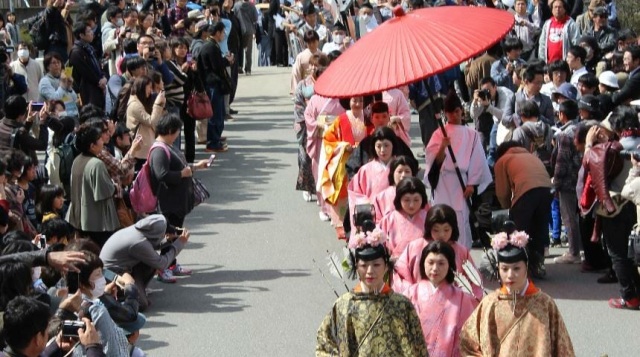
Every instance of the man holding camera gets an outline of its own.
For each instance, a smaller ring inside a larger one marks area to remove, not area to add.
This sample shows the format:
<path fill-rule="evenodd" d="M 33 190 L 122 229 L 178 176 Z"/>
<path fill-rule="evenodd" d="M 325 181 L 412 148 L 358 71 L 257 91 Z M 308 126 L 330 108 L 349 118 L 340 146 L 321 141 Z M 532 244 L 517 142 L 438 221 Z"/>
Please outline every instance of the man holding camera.
<path fill-rule="evenodd" d="M 0 122 L 0 151 L 14 149 L 18 149 L 22 151 L 32 159 L 37 166 L 38 160 L 36 150 L 42 151 L 46 150 L 48 141 L 48 131 L 46 127 L 49 123 L 48 118 L 49 114 L 48 105 L 45 103 L 39 111 L 40 123 L 40 128 L 39 135 L 37 139 L 28 134 L 34 122 L 35 117 L 38 113 L 36 109 L 28 105 L 24 97 L 17 95 L 12 95 L 6 101 L 4 107 L 5 116 Z"/>
<path fill-rule="evenodd" d="M 57 338 L 55 343 L 47 345 L 49 338 L 47 330 L 51 316 L 49 307 L 33 298 L 22 296 L 18 296 L 8 303 L 3 316 L 3 336 L 7 346 L 3 352 L 5 357 L 28 357 L 51 356 L 59 355 L 62 342 Z M 87 357 L 98 357 L 105 356 L 100 343 L 100 336 L 89 319 L 83 318 L 84 327 L 77 330 L 78 337 L 81 345 L 85 347 Z"/>
<path fill-rule="evenodd" d="M 139 292 L 138 300 L 140 304 L 139 311 L 143 311 L 150 305 L 145 293 L 145 289 L 157 270 L 163 271 L 169 267 L 188 241 L 190 234 L 186 229 L 180 230 L 174 227 L 169 226 L 164 216 L 155 214 L 149 216 L 126 228 L 119 230 L 107 240 L 100 253 L 100 259 L 104 262 L 104 268 L 120 274 L 127 272 L 132 275 Z M 158 254 L 157 249 L 169 247 L 163 254 Z"/>
<path fill-rule="evenodd" d="M 501 45 L 506 56 L 497 60 L 491 65 L 491 76 L 499 86 L 505 87 L 512 91 L 518 90 L 513 82 L 513 73 L 527 63 L 520 56 L 523 50 L 523 44 L 519 38 L 515 37 L 507 37 Z"/>
<path fill-rule="evenodd" d="M 162 56 L 159 50 L 155 48 L 155 41 L 153 37 L 149 35 L 141 35 L 137 41 L 137 45 L 138 55 L 147 61 L 149 71 L 153 70 L 161 73 L 163 83 L 165 86 L 173 82 L 174 76 L 166 64 L 162 61 Z"/>
<path fill-rule="evenodd" d="M 488 161 L 490 166 L 493 166 L 495 151 L 497 146 L 496 139 L 499 124 L 507 107 L 515 94 L 510 89 L 503 86 L 498 86 L 495 80 L 491 77 L 486 77 L 481 80 L 481 89 L 474 91 L 473 99 L 470 110 L 471 117 L 475 122 L 476 129 L 482 138 L 482 144 L 486 151 L 488 147 Z"/>

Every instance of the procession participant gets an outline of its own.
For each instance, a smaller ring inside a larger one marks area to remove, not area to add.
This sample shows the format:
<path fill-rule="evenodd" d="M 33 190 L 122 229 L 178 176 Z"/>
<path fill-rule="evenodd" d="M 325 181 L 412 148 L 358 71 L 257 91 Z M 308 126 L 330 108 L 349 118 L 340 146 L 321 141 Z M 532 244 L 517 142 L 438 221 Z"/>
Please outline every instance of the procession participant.
<path fill-rule="evenodd" d="M 450 205 L 456 211 L 460 236 L 460 244 L 470 249 L 472 242 L 471 227 L 469 221 L 470 211 L 466 201 L 475 193 L 479 194 L 483 192 L 492 180 L 480 138 L 475 130 L 464 125 L 462 121 L 463 113 L 462 103 L 455 93 L 450 93 L 445 100 L 444 107 L 447 123 L 444 128 L 448 136 L 444 137 L 442 130 L 435 131 L 425 150 L 426 156 L 426 166 L 425 170 L 434 181 L 430 183 L 433 194 L 433 204 L 443 203 Z M 457 164 L 453 162 L 447 149 L 447 145 L 451 145 Z M 463 190 L 456 173 L 458 167 L 465 185 Z"/>
<path fill-rule="evenodd" d="M 371 233 L 351 246 L 352 252 L 350 253 L 351 273 L 354 278 L 357 274 L 360 281 L 354 289 L 338 298 L 318 329 L 316 351 L 316 357 L 343 356 L 389 356 L 422 357 L 428 355 L 419 320 L 414 308 L 409 300 L 401 294 L 394 293 L 383 279 L 389 268 L 389 255 L 384 245 L 385 235 Z"/>
<path fill-rule="evenodd" d="M 317 189 L 328 204 L 332 224 L 335 228 L 338 239 L 346 239 L 346 234 L 343 224 L 347 206 L 347 176 L 346 163 L 351 154 L 364 138 L 373 132 L 374 126 L 364 118 L 364 97 L 352 97 L 349 102 L 349 110 L 335 119 L 323 135 L 323 142 L 324 148 L 321 154 L 319 166 L 319 177 L 317 181 Z"/>
<path fill-rule="evenodd" d="M 525 249 L 528 237 L 521 232 L 515 232 L 509 237 L 505 232 L 493 238 L 492 245 L 497 254 L 498 270 L 502 283 L 502 287 L 484 298 L 464 325 L 460 334 L 460 353 L 465 356 L 511 356 L 515 357 L 534 356 L 575 356 L 571 340 L 558 308 L 552 298 L 537 288 L 527 276 L 528 257 Z"/>
<path fill-rule="evenodd" d="M 416 161 L 404 155 L 398 155 L 390 161 L 388 179 L 390 185 L 386 189 L 379 193 L 374 197 L 373 202 L 375 213 L 375 223 L 378 225 L 383 217 L 395 209 L 394 202 L 396 195 L 396 186 L 406 177 L 415 177 L 418 172 L 418 166 Z"/>
<path fill-rule="evenodd" d="M 454 250 L 449 244 L 441 241 L 433 241 L 422 250 L 420 260 L 420 270 L 421 280 L 402 293 L 411 300 L 415 307 L 421 323 L 428 352 L 432 356 L 460 356 L 459 337 L 459 332 L 466 321 L 473 312 L 477 304 L 473 297 L 465 293 L 453 284 L 455 279 L 456 261 Z"/>

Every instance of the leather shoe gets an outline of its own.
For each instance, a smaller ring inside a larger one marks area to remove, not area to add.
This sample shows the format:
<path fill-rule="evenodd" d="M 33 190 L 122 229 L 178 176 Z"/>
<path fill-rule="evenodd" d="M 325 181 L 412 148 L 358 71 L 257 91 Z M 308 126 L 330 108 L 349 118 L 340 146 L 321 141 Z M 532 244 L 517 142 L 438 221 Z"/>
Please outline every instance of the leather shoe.
<path fill-rule="evenodd" d="M 238 111 L 230 108 L 229 110 L 229 114 L 236 115 L 234 114 L 238 114 Z"/>
<path fill-rule="evenodd" d="M 611 268 L 605 275 L 597 279 L 597 283 L 602 284 L 608 284 L 617 283 L 618 279 L 615 273 Z"/>

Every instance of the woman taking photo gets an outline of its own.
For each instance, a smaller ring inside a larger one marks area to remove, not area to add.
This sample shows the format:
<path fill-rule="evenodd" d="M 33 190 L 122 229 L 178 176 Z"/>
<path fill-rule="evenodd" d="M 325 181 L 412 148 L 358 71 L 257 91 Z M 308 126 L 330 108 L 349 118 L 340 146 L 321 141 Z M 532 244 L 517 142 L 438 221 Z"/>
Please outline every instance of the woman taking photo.
<path fill-rule="evenodd" d="M 154 100 L 152 98 L 152 90 L 153 84 L 150 76 L 142 76 L 134 80 L 131 90 L 131 95 L 129 99 L 126 114 L 127 126 L 133 133 L 134 137 L 139 135 L 143 138 L 140 148 L 134 155 L 136 159 L 136 171 L 138 171 L 146 160 L 151 146 L 155 139 L 156 134 L 155 128 L 164 111 L 165 99 L 164 92 L 160 92 Z"/>
<path fill-rule="evenodd" d="M 201 160 L 194 164 L 189 165 L 180 151 L 174 148 L 173 144 L 180 133 L 182 122 L 176 114 L 165 114 L 159 121 L 156 128 L 157 137 L 149 155 L 149 166 L 151 170 L 151 187 L 156 194 L 160 213 L 165 217 L 170 225 L 177 227 L 183 227 L 185 216 L 194 208 L 194 196 L 192 174 L 197 169 L 202 169 L 206 167 L 208 160 Z M 190 275 L 192 271 L 181 266 L 174 261 L 171 266 L 159 275 L 158 280 L 170 283 L 176 282 L 172 275 Z"/>
<path fill-rule="evenodd" d="M 187 56 L 189 47 L 189 43 L 185 37 L 176 37 L 171 40 L 171 50 L 173 58 L 171 61 L 167 61 L 167 64 L 174 74 L 174 82 L 166 87 L 169 94 L 174 84 L 182 80 L 183 99 L 179 106 L 179 114 L 183 121 L 183 131 L 185 140 L 184 151 L 187 162 L 192 163 L 195 158 L 195 119 L 188 115 L 187 110 L 187 103 L 193 90 L 203 92 L 204 90 L 202 83 L 197 76 L 195 69 L 195 61 Z M 184 77 L 177 75 L 175 69 L 184 74 Z"/>
<path fill-rule="evenodd" d="M 114 231 L 121 228 L 113 198 L 116 188 L 110 177 L 106 164 L 96 156 L 103 150 L 102 132 L 94 126 L 83 124 L 79 128 L 76 134 L 76 140 L 75 144 L 80 153 L 75 159 L 72 166 L 70 195 L 71 201 L 67 214 L 67 221 L 80 232 L 81 236 L 87 236 L 101 248 Z"/>
<path fill-rule="evenodd" d="M 316 357 L 341 356 L 386 356 L 423 357 L 428 355 L 419 320 L 415 310 L 410 301 L 401 294 L 394 293 L 384 280 L 384 276 L 390 271 L 389 254 L 384 245 L 386 237 L 376 230 L 350 243 L 351 276 L 357 275 L 360 281 L 353 290 L 342 295 L 334 304 L 332 309 L 322 322 L 317 334 Z"/>

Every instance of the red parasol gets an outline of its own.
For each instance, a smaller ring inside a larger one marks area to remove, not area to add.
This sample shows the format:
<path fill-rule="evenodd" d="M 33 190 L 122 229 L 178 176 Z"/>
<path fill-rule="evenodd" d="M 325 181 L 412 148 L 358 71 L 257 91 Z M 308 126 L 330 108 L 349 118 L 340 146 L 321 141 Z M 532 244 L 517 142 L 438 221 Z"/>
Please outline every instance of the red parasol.
<path fill-rule="evenodd" d="M 480 7 L 449 6 L 416 10 L 405 14 L 400 6 L 394 9 L 395 16 L 358 41 L 334 62 L 320 77 L 314 87 L 315 93 L 328 97 L 344 98 L 359 95 L 366 95 L 401 86 L 446 70 L 484 51 L 504 37 L 513 26 L 514 16 L 506 11 Z"/>

